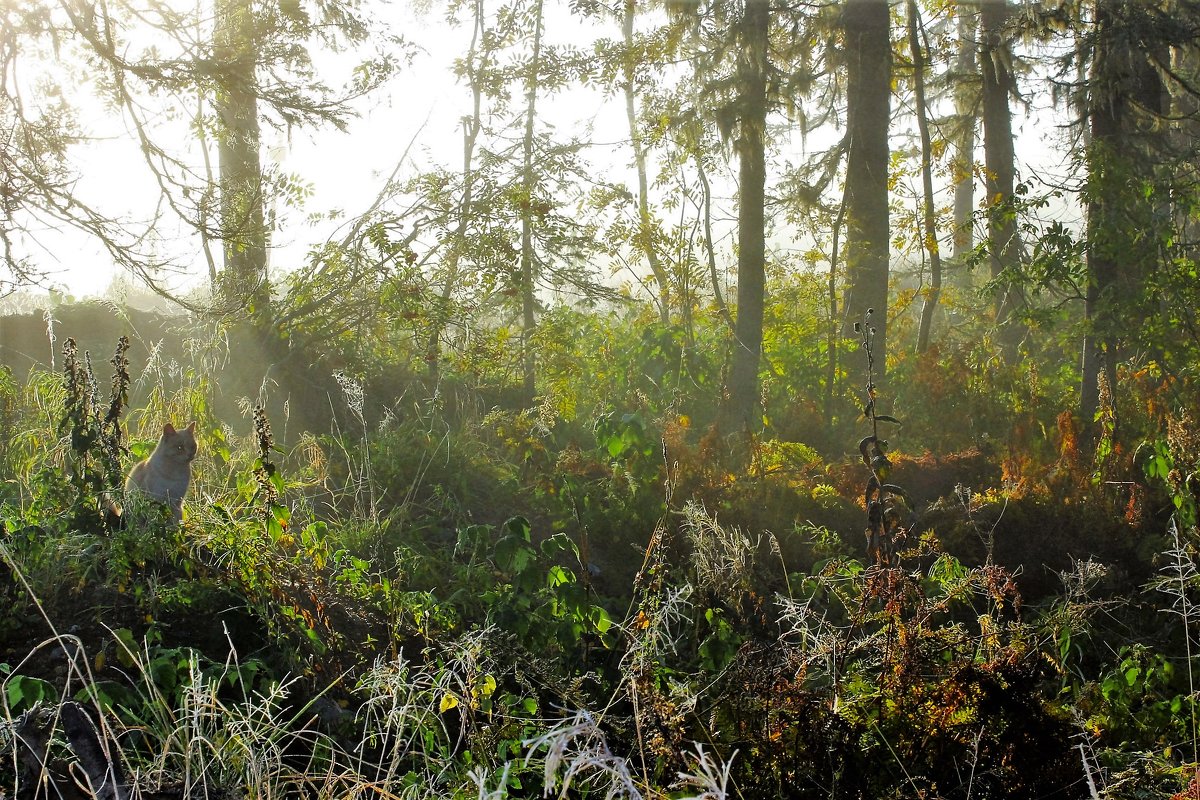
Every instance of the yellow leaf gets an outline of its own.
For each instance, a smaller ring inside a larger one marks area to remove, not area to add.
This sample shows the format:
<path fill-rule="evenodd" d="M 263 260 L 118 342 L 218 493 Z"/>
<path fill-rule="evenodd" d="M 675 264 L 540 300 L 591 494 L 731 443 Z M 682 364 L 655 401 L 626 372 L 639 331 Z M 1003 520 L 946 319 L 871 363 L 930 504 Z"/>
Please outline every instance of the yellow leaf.
<path fill-rule="evenodd" d="M 497 683 L 494 677 L 486 673 L 473 689 L 473 694 L 478 698 L 483 698 L 490 697 L 495 691 L 497 687 Z"/>
<path fill-rule="evenodd" d="M 439 705 L 439 713 L 443 713 L 458 706 L 460 701 L 451 693 L 445 693 Z"/>

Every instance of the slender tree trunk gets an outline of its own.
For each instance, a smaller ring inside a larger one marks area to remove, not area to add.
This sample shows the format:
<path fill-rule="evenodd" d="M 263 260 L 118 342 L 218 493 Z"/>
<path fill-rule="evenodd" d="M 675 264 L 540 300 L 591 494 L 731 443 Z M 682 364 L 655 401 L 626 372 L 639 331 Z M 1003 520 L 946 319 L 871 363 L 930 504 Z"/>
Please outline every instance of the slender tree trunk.
<path fill-rule="evenodd" d="M 1014 84 L 1011 70 L 1012 52 L 1004 29 L 1010 15 L 1008 0 L 981 3 L 981 41 L 982 108 L 985 156 L 991 279 L 995 281 L 1018 264 L 1020 245 L 1015 218 L 1009 206 L 1014 196 L 1015 182 L 1015 154 L 1009 98 Z M 1020 290 L 1013 284 L 1002 289 L 995 303 L 996 323 L 1002 330 L 1001 341 L 1010 348 L 1015 345 L 1022 332 L 1011 317 L 1019 306 Z"/>
<path fill-rule="evenodd" d="M 921 144 L 921 169 L 924 198 L 923 221 L 925 247 L 928 253 L 930 266 L 930 285 L 925 291 L 918 335 L 917 351 L 922 354 L 928 350 L 931 331 L 940 296 L 942 281 L 942 268 L 935 216 L 935 203 L 932 178 L 932 153 L 924 82 L 925 54 L 920 41 L 920 21 L 915 0 L 907 0 L 908 34 L 914 77 L 914 86 L 917 120 Z"/>
<path fill-rule="evenodd" d="M 770 16 L 769 0 L 747 0 L 742 21 L 743 39 L 738 68 L 740 84 L 742 88 L 740 133 L 736 144 L 739 158 L 738 267 L 737 312 L 735 323 L 733 355 L 730 372 L 727 417 L 729 431 L 739 433 L 756 429 L 762 414 L 757 413 L 760 395 L 758 375 L 761 358 L 765 296 L 765 148 L 767 101 L 768 39 Z"/>
<path fill-rule="evenodd" d="M 955 140 L 955 154 L 952 161 L 952 173 L 954 182 L 954 230 L 952 258 L 960 273 L 965 274 L 965 262 L 974 245 L 973 217 L 975 205 L 974 154 L 976 143 L 976 131 L 978 95 L 972 79 L 978 74 L 977 45 L 977 10 L 972 3 L 960 3 L 957 8 L 959 48 L 956 61 L 957 80 L 954 91 L 958 130 Z"/>
<path fill-rule="evenodd" d="M 645 255 L 658 287 L 657 303 L 659 308 L 661 322 L 665 325 L 670 324 L 671 292 L 670 277 L 661 262 L 656 247 L 653 222 L 649 211 L 648 182 L 645 151 L 637 119 L 635 77 L 637 62 L 633 48 L 634 42 L 633 36 L 636 0 L 624 0 L 623 32 L 624 52 L 624 83 L 623 87 L 627 118 L 635 160 L 638 182 L 638 204 L 639 226 L 637 244 Z"/>
<path fill-rule="evenodd" d="M 437 381 L 440 367 L 440 341 L 449 319 L 452 296 L 459 279 L 459 264 L 466 245 L 465 236 L 471 218 L 474 186 L 473 156 L 482 125 L 481 114 L 481 101 L 482 89 L 476 61 L 479 46 L 484 34 L 484 0 L 476 0 L 474 4 L 474 27 L 466 57 L 466 71 L 472 93 L 472 116 L 464 120 L 463 168 L 463 191 L 458 210 L 458 219 L 447 256 L 446 271 L 443 285 L 438 297 L 438 302 L 432 313 L 431 328 L 426 346 L 425 358 L 431 385 Z"/>
<path fill-rule="evenodd" d="M 845 190 L 834 221 L 832 232 L 829 272 L 827 280 L 827 298 L 829 306 L 829 329 L 827 339 L 827 353 L 826 376 L 823 409 L 826 429 L 831 435 L 833 429 L 834 407 L 839 356 L 840 324 L 838 293 L 838 273 L 840 237 L 847 210 L 847 194 Z"/>
<path fill-rule="evenodd" d="M 1122 0 L 1096 0 L 1095 13 L 1096 34 L 1089 85 L 1089 119 L 1091 139 L 1088 149 L 1087 282 L 1085 305 L 1086 329 L 1083 347 L 1080 413 L 1085 423 L 1092 423 L 1100 406 L 1099 376 L 1103 373 L 1113 391 L 1117 388 L 1116 371 L 1121 333 L 1141 324 L 1139 298 L 1159 256 L 1155 222 L 1147 223 L 1150 229 L 1139 229 L 1139 220 L 1162 219 L 1164 208 L 1135 190 L 1163 158 L 1162 144 L 1167 134 L 1160 121 L 1171 109 L 1170 96 L 1159 69 L 1152 64 L 1144 42 L 1129 38 L 1128 32 L 1144 22 Z M 1161 64 L 1169 57 L 1165 49 L 1154 54 L 1154 60 Z"/>
<path fill-rule="evenodd" d="M 255 33 L 252 7 L 244 0 L 217 0 L 214 51 L 220 77 L 215 103 L 218 121 L 218 167 L 220 190 L 220 216 L 224 261 L 220 282 L 224 303 L 232 308 L 245 308 L 252 324 L 261 331 L 268 330 L 271 321 L 270 288 L 267 277 L 267 247 L 260 153 L 260 125 L 257 106 Z"/>
<path fill-rule="evenodd" d="M 534 161 L 534 127 L 540 79 L 543 26 L 543 0 L 537 0 L 534 7 L 535 20 L 532 55 L 526 79 L 526 94 L 527 104 L 523 148 L 522 187 L 524 200 L 521 216 L 521 248 L 520 252 L 522 317 L 523 324 L 521 337 L 524 397 L 527 403 L 532 403 L 536 394 L 536 361 L 531 340 L 536 328 L 535 270 L 533 246 L 533 197 L 536 186 L 536 173 Z"/>
<path fill-rule="evenodd" d="M 1172 82 L 1166 101 L 1168 105 L 1167 112 L 1171 120 L 1169 140 L 1171 151 L 1176 154 L 1176 164 L 1173 170 L 1181 182 L 1189 179 L 1185 176 L 1197 174 L 1200 169 L 1200 160 L 1196 157 L 1194 143 L 1200 140 L 1200 98 L 1186 87 Z M 1200 70 L 1200 51 L 1195 47 L 1171 47 L 1168 61 L 1177 75 L 1196 75 Z M 1195 215 L 1175 210 L 1176 224 L 1185 239 L 1193 242 L 1200 241 L 1200 222 Z"/>
<path fill-rule="evenodd" d="M 1117 266 L 1109 239 L 1109 225 L 1112 212 L 1104 196 L 1105 166 L 1115 155 L 1123 103 L 1120 98 L 1107 98 L 1101 102 L 1093 102 L 1090 116 L 1091 144 L 1089 148 L 1088 182 L 1091 186 L 1087 216 L 1088 248 L 1086 257 L 1087 281 L 1085 304 L 1085 317 L 1087 324 L 1083 347 L 1081 401 L 1080 411 L 1084 424 L 1090 424 L 1099 409 L 1099 375 L 1104 372 L 1108 377 L 1111 386 L 1115 385 L 1115 359 L 1111 307 L 1113 301 L 1111 291 L 1116 279 Z M 1096 57 L 1100 59 L 1102 50 L 1098 48 Z M 1102 18 L 1098 15 L 1098 26 Z"/>
<path fill-rule="evenodd" d="M 720 283 L 713 239 L 712 224 L 712 191 L 702 154 L 696 151 L 694 158 L 698 176 L 701 182 L 703 205 L 703 222 L 705 251 L 714 295 L 714 302 L 721 317 L 725 322 L 732 333 L 735 328 L 733 318 L 724 297 Z"/>
<path fill-rule="evenodd" d="M 702 221 L 704 233 L 704 247 L 716 309 L 732 335 L 735 330 L 735 323 L 730 309 L 726 301 L 719 276 L 712 225 L 712 203 L 713 193 L 705 162 L 702 126 L 698 121 L 694 121 L 695 132 L 690 137 L 690 154 L 695 165 L 697 175 L 700 181 L 702 202 Z M 691 26 L 690 31 L 695 48 L 700 46 L 700 31 L 698 26 Z M 693 77 L 698 85 L 704 83 L 693 62 Z"/>
<path fill-rule="evenodd" d="M 843 10 L 847 67 L 847 118 L 850 141 L 847 165 L 847 191 L 848 199 L 846 253 L 847 294 L 844 307 L 848 322 L 861 321 L 869 309 L 875 332 L 875 361 L 878 377 L 882 377 L 887 354 L 887 314 L 890 240 L 888 208 L 888 134 L 890 118 L 891 67 L 890 16 L 887 0 L 847 0 Z"/>
<path fill-rule="evenodd" d="M 1099 408 L 1099 377 L 1102 373 L 1115 378 L 1115 360 L 1112 324 L 1112 290 L 1116 277 L 1117 268 L 1110 237 L 1116 233 L 1110 230 L 1112 210 L 1106 196 L 1105 186 L 1111 179 L 1108 174 L 1117 150 L 1125 99 L 1118 87 L 1110 85 L 1107 59 L 1117 57 L 1111 48 L 1113 0 L 1096 0 L 1095 15 L 1096 40 L 1089 82 L 1090 93 L 1088 111 L 1089 137 L 1087 163 L 1088 196 L 1085 313 L 1086 326 L 1082 350 L 1080 413 L 1085 425 L 1091 425 Z"/>
<path fill-rule="evenodd" d="M 209 142 L 206 134 L 205 113 L 205 93 L 201 89 L 197 94 L 197 107 L 194 123 L 198 136 L 207 188 L 200 202 L 198 210 L 200 243 L 208 271 L 210 292 L 213 300 L 218 302 L 220 289 L 220 277 L 211 242 L 213 198 L 219 196 L 219 178 L 214 172 L 210 155 Z"/>

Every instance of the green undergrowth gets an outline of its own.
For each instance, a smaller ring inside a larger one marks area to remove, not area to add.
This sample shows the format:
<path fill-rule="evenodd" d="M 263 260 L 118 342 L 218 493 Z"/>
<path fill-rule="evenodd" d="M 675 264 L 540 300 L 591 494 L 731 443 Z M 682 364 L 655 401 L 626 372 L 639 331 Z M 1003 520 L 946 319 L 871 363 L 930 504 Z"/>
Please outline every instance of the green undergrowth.
<path fill-rule="evenodd" d="M 1100 418 L 1100 446 L 1088 452 L 1079 423 L 1059 413 L 1058 381 L 995 362 L 975 371 L 973 350 L 943 351 L 893 364 L 887 386 L 899 382 L 915 414 L 897 413 L 874 373 L 842 399 L 858 407 L 818 434 L 819 410 L 770 395 L 791 390 L 764 383 L 768 418 L 744 451 L 723 434 L 701 399 L 719 380 L 719 367 L 693 347 L 706 334 L 653 325 L 632 329 L 563 311 L 546 325 L 591 336 L 594 352 L 546 359 L 546 389 L 532 407 L 489 403 L 487 364 L 473 389 L 460 374 L 431 389 L 414 379 L 402 395 L 381 403 L 370 377 L 336 374 L 328 430 L 296 432 L 269 399 L 241 400 L 237 418 L 216 411 L 214 383 L 190 376 L 144 378 L 116 353 L 111 378 L 77 350 L 61 373 L 0 374 L 0 422 L 7 440 L 0 457 L 0 791 L 24 798 L 32 781 L 64 786 L 78 753 L 60 716 L 72 701 L 87 711 L 129 783 L 145 796 L 480 797 L 872 798 L 1149 797 L 1184 791 L 1197 766 L 1194 678 L 1199 426 L 1183 411 L 1164 413 L 1145 396 L 1124 440 Z M 166 509 L 122 495 L 122 474 L 152 449 L 162 420 L 197 420 L 200 455 L 180 526 Z M 34 774 L 22 730 L 47 730 L 46 775 Z M 1150 376 L 1130 374 L 1130 386 L 1149 392 Z"/>

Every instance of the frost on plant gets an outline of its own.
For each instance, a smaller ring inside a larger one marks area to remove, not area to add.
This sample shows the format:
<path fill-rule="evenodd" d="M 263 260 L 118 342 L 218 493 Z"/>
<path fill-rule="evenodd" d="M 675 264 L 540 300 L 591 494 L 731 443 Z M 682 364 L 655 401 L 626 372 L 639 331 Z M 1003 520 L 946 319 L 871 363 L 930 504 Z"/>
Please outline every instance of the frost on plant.
<path fill-rule="evenodd" d="M 632 623 L 626 628 L 629 635 L 629 645 L 622 664 L 638 673 L 666 655 L 676 652 L 682 634 L 679 623 L 688 620 L 687 613 L 691 606 L 690 598 L 693 590 L 690 584 L 667 588 L 655 602 L 646 604 Z"/>
<path fill-rule="evenodd" d="M 591 712 L 580 710 L 573 717 L 561 721 L 544 734 L 525 743 L 531 750 L 526 762 L 531 761 L 535 753 L 545 749 L 544 768 L 545 796 L 553 796 L 557 788 L 559 798 L 567 797 L 573 784 L 577 784 L 581 789 L 602 792 L 605 800 L 616 798 L 643 798 L 633 779 L 627 760 L 612 753 L 604 736 Z"/>
<path fill-rule="evenodd" d="M 684 795 L 680 800 L 725 800 L 729 797 L 731 772 L 734 759 L 737 754 L 736 750 L 727 761 L 723 761 L 704 749 L 698 742 L 695 746 L 695 753 L 687 754 L 692 766 L 691 772 L 678 772 L 676 786 L 688 790 L 697 790 L 696 794 Z"/>
<path fill-rule="evenodd" d="M 454 732 L 447 726 L 443 712 L 463 704 L 469 705 L 488 672 L 489 665 L 484 656 L 493 629 L 488 628 L 470 633 L 446 648 L 439 658 L 430 658 L 421 663 L 410 662 L 401 654 L 395 659 L 378 661 L 359 681 L 359 690 L 369 698 L 358 713 L 365 733 L 358 749 L 359 758 L 366 761 L 385 744 L 390 755 L 386 762 L 375 765 L 391 777 L 397 777 L 413 767 L 437 771 L 427 774 L 428 781 L 438 782 L 453 768 L 453 760 L 444 758 L 446 752 L 458 748 L 467 732 L 463 729 Z"/>
<path fill-rule="evenodd" d="M 697 587 L 725 600 L 735 607 L 740 605 L 743 590 L 751 585 L 751 573 L 756 545 L 741 529 L 720 525 L 699 503 L 689 502 L 684 509 L 685 518 L 683 528 L 692 546 L 693 565 L 696 575 Z"/>

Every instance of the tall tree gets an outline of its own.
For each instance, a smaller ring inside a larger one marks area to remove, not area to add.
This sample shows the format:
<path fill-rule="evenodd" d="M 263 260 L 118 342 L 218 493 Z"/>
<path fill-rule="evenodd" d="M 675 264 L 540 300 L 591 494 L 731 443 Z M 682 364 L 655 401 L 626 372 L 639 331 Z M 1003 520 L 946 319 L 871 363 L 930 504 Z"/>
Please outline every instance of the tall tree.
<path fill-rule="evenodd" d="M 922 237 L 929 260 L 930 270 L 930 285 L 925 289 L 918 333 L 917 352 L 924 353 L 928 349 L 935 314 L 939 303 L 942 281 L 942 265 L 936 225 L 936 210 L 932 176 L 932 164 L 933 158 L 924 75 L 928 46 L 921 41 L 922 28 L 916 0 L 907 0 L 906 7 L 908 38 L 913 74 L 914 101 L 920 140 L 921 173 L 923 190 L 922 215 Z"/>
<path fill-rule="evenodd" d="M 737 23 L 741 29 L 736 74 L 740 86 L 738 132 L 735 146 L 739 161 L 738 199 L 737 310 L 734 333 L 733 355 L 729 377 L 729 398 L 725 416 L 731 431 L 752 430 L 758 426 L 760 394 L 758 375 L 761 362 L 765 297 L 765 212 L 767 88 L 769 68 L 769 36 L 771 5 L 769 0 L 746 0 L 741 18 Z"/>
<path fill-rule="evenodd" d="M 978 100 L 978 9 L 975 3 L 963 2 L 956 5 L 958 54 L 955 61 L 953 90 L 955 113 L 953 130 L 954 152 L 951 165 L 954 184 L 953 215 L 954 225 L 952 258 L 955 264 L 961 267 L 974 246 L 973 216 L 975 208 L 975 155 Z"/>
<path fill-rule="evenodd" d="M 783 10 L 770 0 L 724 0 L 707 4 L 671 4 L 677 19 L 690 35 L 685 38 L 693 50 L 695 105 L 679 114 L 688 144 L 686 149 L 693 159 L 701 184 L 706 244 L 712 244 L 708 225 L 711 190 L 701 144 L 704 137 L 695 133 L 704 126 L 713 126 L 723 142 L 731 144 L 738 163 L 737 188 L 737 299 L 733 310 L 730 364 L 725 385 L 726 396 L 721 406 L 720 421 L 726 433 L 739 434 L 756 429 L 761 419 L 759 370 L 762 358 L 763 322 L 765 302 L 767 129 L 774 73 L 771 48 L 772 12 Z M 716 270 L 711 268 L 715 293 L 720 296 Z M 716 262 L 710 253 L 710 269 Z"/>
<path fill-rule="evenodd" d="M 1012 317 L 1019 304 L 1019 285 L 1011 275 L 1018 262 L 1021 247 L 1013 205 L 1016 168 L 1010 97 L 1015 88 L 1012 68 L 1013 55 L 1008 24 L 1011 12 L 1008 0 L 982 2 L 980 20 L 980 61 L 982 81 L 982 104 L 988 216 L 988 246 L 991 277 L 998 290 L 995 308 L 997 324 L 1003 329 L 1002 340 L 1012 347 L 1020 331 Z"/>
<path fill-rule="evenodd" d="M 220 201 L 220 238 L 223 243 L 224 267 L 216 287 L 226 304 L 232 307 L 244 306 L 256 327 L 267 330 L 271 317 L 270 299 L 271 291 L 267 273 L 267 235 L 265 219 L 259 108 L 257 94 L 258 43 L 252 6 L 245 0 L 216 0 L 213 54 L 217 63 L 224 65 L 215 87 Z"/>
<path fill-rule="evenodd" d="M 847 127 L 849 140 L 847 163 L 847 221 L 846 254 L 847 296 L 843 306 L 848 321 L 861 320 L 871 309 L 876 343 L 875 361 L 881 374 L 886 364 L 890 230 L 888 207 L 888 189 L 891 68 L 890 14 L 887 0 L 847 0 L 842 10 L 846 71 Z"/>
<path fill-rule="evenodd" d="M 468 244 L 466 235 L 469 228 L 475 195 L 474 164 L 476 148 L 483 125 L 482 112 L 482 76 L 488 72 L 492 49 L 487 42 L 486 18 L 483 0 L 472 0 L 472 31 L 469 46 L 459 67 L 461 75 L 468 82 L 472 99 L 471 113 L 463 118 L 463 157 L 461 173 L 462 187 L 457 209 L 457 220 L 449 237 L 445 261 L 442 286 L 431 312 L 430 329 L 426 346 L 425 359 L 432 384 L 437 380 L 440 362 L 441 337 L 449 320 L 452 298 L 459 282 L 460 270 Z"/>
<path fill-rule="evenodd" d="M 535 164 L 535 124 L 540 83 L 541 57 L 544 15 L 543 0 L 534 0 L 533 12 L 532 54 L 527 68 L 525 124 L 522 149 L 520 261 L 520 284 L 522 311 L 522 328 L 521 339 L 523 366 L 523 385 L 526 403 L 532 403 L 536 392 L 536 364 L 532 338 L 536 324 L 535 270 L 534 261 L 533 230 L 535 219 L 534 198 L 537 175 Z"/>
<path fill-rule="evenodd" d="M 1086 423 L 1095 418 L 1100 402 L 1100 376 L 1104 375 L 1110 387 L 1116 388 L 1116 370 L 1122 333 L 1129 337 L 1139 322 L 1133 314 L 1137 297 L 1141 295 L 1161 253 L 1152 219 L 1163 216 L 1158 207 L 1147 207 L 1147 197 L 1155 195 L 1152 169 L 1162 144 L 1159 123 L 1169 110 L 1170 100 L 1160 69 L 1169 58 L 1172 30 L 1177 38 L 1180 31 L 1155 10 L 1112 0 L 1096 0 L 1088 92 L 1088 122 L 1091 135 L 1087 153 L 1087 279 L 1085 305 L 1086 329 L 1083 347 L 1080 413 Z"/>
<path fill-rule="evenodd" d="M 623 0 L 622 30 L 624 47 L 622 68 L 623 74 L 622 88 L 635 163 L 638 185 L 637 205 L 638 209 L 638 228 L 636 243 L 644 254 L 654 277 L 658 294 L 657 301 L 661 322 L 669 325 L 671 306 L 671 279 L 659 256 L 654 234 L 655 226 L 650 212 L 646 152 L 638 121 L 636 102 L 636 71 L 638 67 L 638 53 L 634 46 L 635 0 Z"/>
<path fill-rule="evenodd" d="M 482 2 L 461 3 L 476 18 L 468 58 L 459 61 L 458 71 L 470 83 L 472 108 L 466 117 L 462 168 L 456 171 L 437 168 L 397 187 L 405 202 L 390 224 L 437 234 L 435 243 L 414 264 L 432 272 L 416 277 L 416 295 L 431 284 L 438 289 L 429 299 L 435 308 L 409 312 L 423 321 L 420 350 L 427 358 L 440 349 L 430 333 L 440 334 L 452 308 L 458 310 L 457 324 L 469 329 L 478 314 L 513 325 L 513 361 L 494 365 L 498 375 L 518 374 L 523 398 L 531 403 L 538 389 L 537 331 L 544 303 L 551 297 L 571 294 L 586 300 L 616 297 L 616 290 L 595 280 L 594 257 L 604 243 L 595 216 L 577 213 L 588 201 L 586 190 L 596 185 L 595 170 L 581 158 L 586 149 L 580 141 L 555 139 L 541 119 L 544 102 L 590 65 L 577 51 L 555 42 L 547 25 L 544 0 L 513 0 L 493 6 L 485 18 Z"/>

